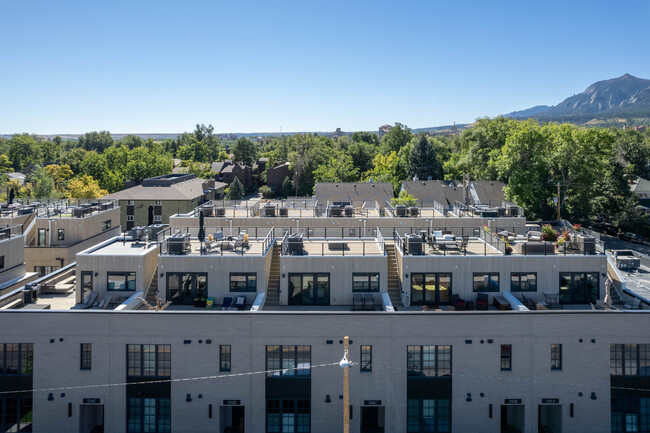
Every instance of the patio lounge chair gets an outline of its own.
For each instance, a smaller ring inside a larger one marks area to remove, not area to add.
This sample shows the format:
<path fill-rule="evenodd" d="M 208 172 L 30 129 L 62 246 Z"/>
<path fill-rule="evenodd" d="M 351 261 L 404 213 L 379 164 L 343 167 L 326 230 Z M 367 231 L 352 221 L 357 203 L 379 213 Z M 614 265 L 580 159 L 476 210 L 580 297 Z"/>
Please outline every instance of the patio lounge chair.
<path fill-rule="evenodd" d="M 232 297 L 224 297 L 221 305 L 221 309 L 224 310 L 228 310 L 232 305 L 233 301 Z"/>
<path fill-rule="evenodd" d="M 641 299 L 635 297 L 632 303 L 624 304 L 624 308 L 626 309 L 630 309 L 635 310 L 640 308 Z"/>
<path fill-rule="evenodd" d="M 106 309 L 108 308 L 110 304 L 112 299 L 112 295 L 105 295 L 99 303 L 99 308 L 102 309 Z"/>
<path fill-rule="evenodd" d="M 451 298 L 451 306 L 452 306 L 457 310 L 466 310 L 465 301 L 460 298 L 458 294 L 454 294 Z"/>
<path fill-rule="evenodd" d="M 363 295 L 361 294 L 354 294 L 353 297 L 353 311 L 355 311 L 363 309 L 364 303 Z"/>
<path fill-rule="evenodd" d="M 489 297 L 488 294 L 482 293 L 478 293 L 475 305 L 476 310 L 488 310 L 489 301 Z"/>
<path fill-rule="evenodd" d="M 240 297 L 237 297 L 236 302 L 234 306 L 237 310 L 244 310 L 246 306 L 246 298 L 242 296 L 238 296 Z"/>
<path fill-rule="evenodd" d="M 374 298 L 372 294 L 365 294 L 363 300 L 364 311 L 365 310 L 375 311 L 375 305 Z"/>
<path fill-rule="evenodd" d="M 99 293 L 93 290 L 87 296 L 81 304 L 79 308 L 83 309 L 87 309 L 92 307 L 96 301 L 98 294 Z"/>

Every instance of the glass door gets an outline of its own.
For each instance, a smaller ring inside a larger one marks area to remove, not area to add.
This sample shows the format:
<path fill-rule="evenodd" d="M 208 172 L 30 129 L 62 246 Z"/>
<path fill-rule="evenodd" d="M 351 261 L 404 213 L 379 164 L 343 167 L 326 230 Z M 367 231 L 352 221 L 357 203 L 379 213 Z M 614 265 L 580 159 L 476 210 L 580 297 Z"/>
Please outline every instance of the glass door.
<path fill-rule="evenodd" d="M 329 274 L 313 274 L 289 274 L 289 305 L 330 305 L 330 299 Z"/>
<path fill-rule="evenodd" d="M 320 274 L 317 276 L 317 280 L 315 296 L 315 304 L 322 305 L 330 305 L 329 284 L 329 275 L 325 274 Z"/>
<path fill-rule="evenodd" d="M 81 275 L 82 300 L 92 291 L 93 287 L 93 273 L 90 271 L 83 271 L 82 270 Z"/>

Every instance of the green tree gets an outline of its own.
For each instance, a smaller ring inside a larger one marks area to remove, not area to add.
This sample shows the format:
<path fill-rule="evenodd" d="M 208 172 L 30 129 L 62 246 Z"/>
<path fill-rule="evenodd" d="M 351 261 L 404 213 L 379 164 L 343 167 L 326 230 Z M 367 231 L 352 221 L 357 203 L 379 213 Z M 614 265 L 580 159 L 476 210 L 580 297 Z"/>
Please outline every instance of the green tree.
<path fill-rule="evenodd" d="M 400 149 L 408 144 L 413 139 L 413 135 L 410 129 L 406 126 L 400 123 L 396 123 L 382 138 L 381 143 L 381 149 L 382 153 L 387 154 L 393 151 L 399 152 Z"/>
<path fill-rule="evenodd" d="M 46 140 L 41 142 L 41 153 L 44 163 L 57 163 L 61 155 L 61 146 L 62 140 L 60 136 L 55 136 L 52 141 Z"/>
<path fill-rule="evenodd" d="M 282 190 L 281 195 L 285 197 L 291 196 L 295 192 L 293 182 L 290 178 L 289 176 L 286 176 L 282 184 Z"/>
<path fill-rule="evenodd" d="M 226 195 L 227 199 L 234 200 L 241 200 L 244 196 L 244 189 L 242 184 L 236 176 L 228 189 L 227 187 Z"/>
<path fill-rule="evenodd" d="M 133 149 L 137 147 L 143 146 L 144 144 L 143 140 L 139 137 L 135 135 L 126 135 L 117 142 L 116 145 L 123 145 L 130 149 Z"/>
<path fill-rule="evenodd" d="M 13 171 L 13 166 L 9 159 L 7 155 L 1 154 L 0 157 L 0 173 L 8 173 Z"/>
<path fill-rule="evenodd" d="M 87 151 L 82 148 L 75 148 L 63 154 L 61 158 L 61 164 L 67 164 L 75 174 L 80 174 L 82 171 L 82 165 L 86 157 Z M 113 165 L 112 167 L 121 167 L 119 166 Z"/>
<path fill-rule="evenodd" d="M 14 170 L 19 171 L 31 164 L 39 164 L 41 160 L 40 151 L 41 151 L 40 146 L 34 136 L 24 133 L 26 134 L 15 134 L 9 141 L 8 157 L 13 162 Z"/>
<path fill-rule="evenodd" d="M 95 131 L 86 133 L 79 137 L 79 146 L 88 151 L 93 150 L 100 152 L 102 152 L 107 148 L 111 146 L 114 142 L 111 134 L 107 131 Z"/>
<path fill-rule="evenodd" d="M 238 162 L 250 167 L 257 159 L 257 146 L 249 139 L 243 137 L 238 139 L 232 149 L 233 159 Z"/>
<path fill-rule="evenodd" d="M 378 135 L 374 132 L 362 131 L 357 131 L 352 134 L 352 141 L 359 143 L 364 142 L 368 144 L 373 145 L 373 147 L 377 146 L 379 143 Z"/>
<path fill-rule="evenodd" d="M 416 177 L 420 179 L 426 179 L 430 176 L 434 179 L 440 179 L 442 172 L 441 167 L 436 157 L 436 154 L 425 133 L 421 133 L 415 138 L 410 150 L 407 161 L 406 172 L 409 178 Z"/>
<path fill-rule="evenodd" d="M 319 165 L 314 172 L 314 178 L 315 182 L 353 182 L 358 180 L 359 176 L 358 170 L 354 166 L 351 158 L 347 155 L 343 154 L 336 157 L 330 157 L 326 164 Z"/>
<path fill-rule="evenodd" d="M 68 184 L 67 192 L 66 196 L 69 198 L 78 199 L 94 199 L 102 197 L 108 194 L 109 192 L 100 188 L 97 181 L 90 176 L 86 175 L 81 176 L 71 180 Z"/>
<path fill-rule="evenodd" d="M 32 194 L 34 198 L 42 199 L 51 198 L 56 198 L 56 193 L 54 180 L 48 175 L 45 169 L 37 165 L 34 169 L 30 177 L 30 182 L 32 185 Z"/>

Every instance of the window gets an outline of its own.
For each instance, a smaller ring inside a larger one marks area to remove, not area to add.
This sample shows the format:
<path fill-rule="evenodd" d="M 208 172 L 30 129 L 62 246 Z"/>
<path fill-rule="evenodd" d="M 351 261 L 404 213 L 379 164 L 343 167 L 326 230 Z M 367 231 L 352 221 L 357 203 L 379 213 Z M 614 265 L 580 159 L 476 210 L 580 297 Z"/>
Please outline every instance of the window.
<path fill-rule="evenodd" d="M 57 240 L 60 241 L 64 241 L 65 239 L 65 230 L 63 229 L 58 229 L 57 234 Z"/>
<path fill-rule="evenodd" d="M 267 400 L 266 413 L 266 433 L 308 433 L 311 431 L 310 420 L 310 400 Z"/>
<path fill-rule="evenodd" d="M 257 278 L 256 273 L 230 273 L 230 292 L 257 292 Z"/>
<path fill-rule="evenodd" d="M 562 344 L 551 344 L 551 370 L 562 370 Z"/>
<path fill-rule="evenodd" d="M 411 302 L 415 305 L 428 305 L 449 304 L 451 300 L 452 282 L 452 273 L 430 273 L 426 274 L 416 273 L 411 273 Z"/>
<path fill-rule="evenodd" d="M 353 284 L 352 288 L 353 292 L 379 292 L 379 273 L 353 273 Z"/>
<path fill-rule="evenodd" d="M 0 256 L 0 269 L 4 269 L 5 265 L 5 256 L 3 255 L 4 256 Z"/>
<path fill-rule="evenodd" d="M 47 275 L 60 268 L 57 266 L 35 266 L 34 268 L 34 272 L 36 272 L 39 276 L 40 277 Z"/>
<path fill-rule="evenodd" d="M 127 206 L 134 206 L 134 200 L 128 200 L 127 202 Z"/>
<path fill-rule="evenodd" d="M 372 345 L 362 345 L 360 348 L 360 372 L 372 372 Z"/>
<path fill-rule="evenodd" d="M 45 246 L 46 244 L 46 229 L 38 229 L 37 244 L 37 246 Z"/>
<path fill-rule="evenodd" d="M 102 231 L 104 231 L 109 230 L 112 226 L 112 220 L 107 220 L 102 222 Z"/>
<path fill-rule="evenodd" d="M 650 398 L 632 397 L 624 398 L 611 398 L 611 433 L 638 432 L 650 432 Z"/>
<path fill-rule="evenodd" d="M 220 345 L 220 371 L 224 371 L 227 372 L 231 371 L 231 345 Z"/>
<path fill-rule="evenodd" d="M 131 291 L 136 289 L 136 281 L 135 283 L 136 272 L 122 273 L 109 272 L 107 275 L 107 291 Z"/>
<path fill-rule="evenodd" d="M 600 285 L 599 282 L 599 273 L 569 272 L 571 273 L 560 273 L 560 302 L 563 304 L 582 304 L 595 303 L 599 298 Z"/>
<path fill-rule="evenodd" d="M 194 298 L 207 298 L 207 273 L 167 273 L 167 299 L 175 304 L 192 305 Z"/>
<path fill-rule="evenodd" d="M 289 305 L 330 305 L 330 287 L 329 274 L 321 274 L 306 273 L 302 274 L 289 274 Z"/>
<path fill-rule="evenodd" d="M 14 375 L 31 376 L 33 373 L 33 344 L 29 343 L 0 343 L 0 375 Z"/>
<path fill-rule="evenodd" d="M 533 292 L 537 291 L 536 273 L 511 273 L 511 292 Z"/>
<path fill-rule="evenodd" d="M 133 222 L 134 220 L 134 215 L 126 215 L 126 221 L 129 222 Z"/>
<path fill-rule="evenodd" d="M 171 404 L 169 398 L 148 398 L 128 397 L 127 416 L 127 429 L 128 433 L 153 432 L 171 432 Z"/>
<path fill-rule="evenodd" d="M 160 215 L 154 215 L 154 220 L 153 218 L 154 223 L 161 223 L 162 221 L 162 216 Z"/>
<path fill-rule="evenodd" d="M 650 376 L 650 344 L 612 344 L 610 347 L 610 373 L 614 376 Z"/>
<path fill-rule="evenodd" d="M 0 432 L 32 432 L 32 397 L 22 397 L 18 398 L 14 397 L 2 397 L 0 400 Z"/>
<path fill-rule="evenodd" d="M 161 200 L 158 200 L 154 201 L 154 206 L 162 206 L 162 202 Z"/>
<path fill-rule="evenodd" d="M 451 432 L 451 408 L 450 399 L 408 399 L 407 408 L 407 432 Z"/>
<path fill-rule="evenodd" d="M 80 346 L 80 370 L 91 370 L 92 364 L 92 344 L 88 343 L 82 343 Z"/>
<path fill-rule="evenodd" d="M 499 292 L 499 273 L 473 273 L 473 292 Z"/>
<path fill-rule="evenodd" d="M 266 364 L 267 376 L 276 377 L 310 377 L 311 346 L 303 345 L 266 345 Z"/>
<path fill-rule="evenodd" d="M 162 378 L 171 376 L 171 345 L 157 345 L 129 344 L 127 347 L 127 376 L 134 377 L 153 377 Z"/>
<path fill-rule="evenodd" d="M 451 346 L 439 346 L 429 345 L 427 346 L 407 346 L 407 376 L 416 377 L 432 377 L 447 376 L 451 375 Z"/>
<path fill-rule="evenodd" d="M 501 345 L 500 366 L 500 371 L 512 371 L 512 345 Z"/>

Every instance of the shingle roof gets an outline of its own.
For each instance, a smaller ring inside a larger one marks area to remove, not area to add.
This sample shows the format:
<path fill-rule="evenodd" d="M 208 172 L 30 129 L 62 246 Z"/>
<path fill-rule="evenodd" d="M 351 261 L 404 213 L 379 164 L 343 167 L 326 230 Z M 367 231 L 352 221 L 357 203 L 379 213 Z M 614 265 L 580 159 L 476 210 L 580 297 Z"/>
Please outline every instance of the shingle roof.
<path fill-rule="evenodd" d="M 444 206 L 453 205 L 455 201 L 464 202 L 464 194 L 462 185 L 462 181 L 432 180 L 424 181 L 402 181 L 402 189 L 419 200 L 421 205 L 426 207 L 433 206 L 433 200 Z M 471 181 L 481 203 L 486 205 L 491 201 L 502 201 L 506 199 L 503 192 L 504 183 L 499 181 Z"/>
<path fill-rule="evenodd" d="M 387 201 L 394 197 L 393 191 L 393 187 L 391 183 L 317 183 L 315 190 L 315 195 L 316 199 L 319 203 L 323 203 L 336 201 L 369 202 L 376 201 L 381 205 L 385 205 Z"/>
<path fill-rule="evenodd" d="M 108 199 L 127 200 L 191 200 L 203 196 L 204 192 L 203 188 L 204 180 L 195 178 L 190 180 L 173 184 L 169 186 L 147 186 L 139 185 L 117 192 L 108 195 L 102 198 Z M 215 188 L 226 187 L 227 185 L 221 182 L 216 182 Z"/>
<path fill-rule="evenodd" d="M 645 194 L 650 193 L 650 181 L 643 178 L 640 178 L 633 184 L 631 189 L 633 193 L 638 194 Z"/>

